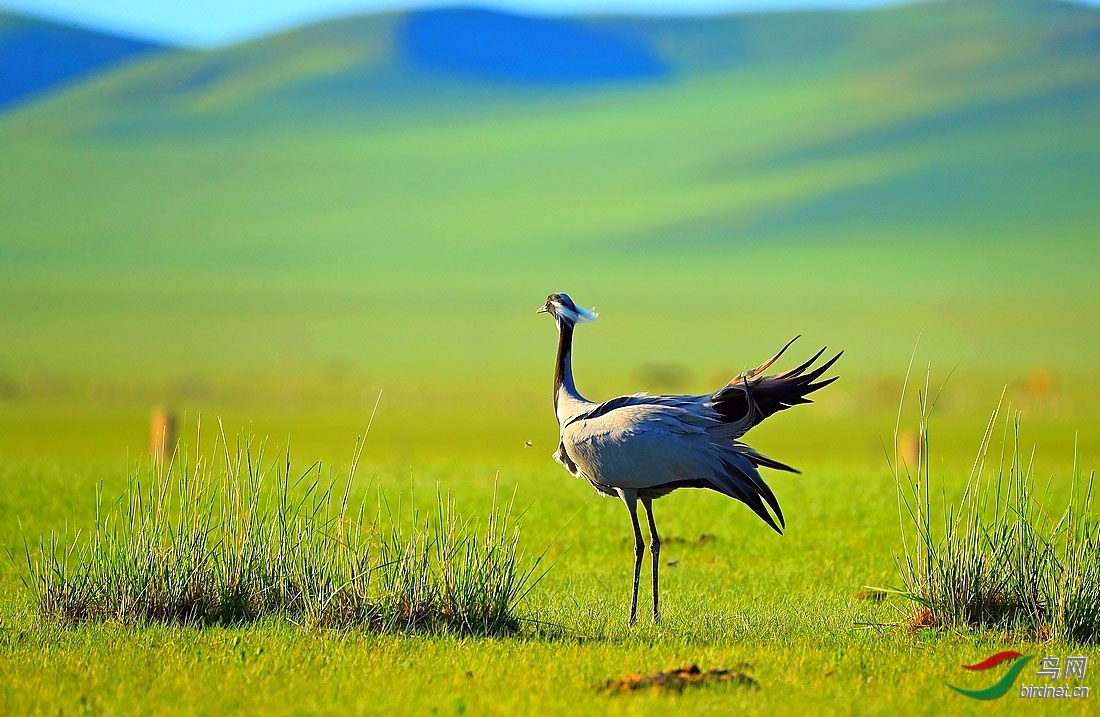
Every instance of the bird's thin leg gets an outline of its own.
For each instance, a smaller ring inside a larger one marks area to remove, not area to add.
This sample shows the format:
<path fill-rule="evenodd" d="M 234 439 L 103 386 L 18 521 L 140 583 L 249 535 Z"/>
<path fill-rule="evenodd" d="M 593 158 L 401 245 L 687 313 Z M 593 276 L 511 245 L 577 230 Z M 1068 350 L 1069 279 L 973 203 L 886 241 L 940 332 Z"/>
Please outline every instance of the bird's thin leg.
<path fill-rule="evenodd" d="M 628 625 L 633 626 L 636 621 L 638 590 L 641 566 L 644 554 L 644 543 L 637 514 L 637 491 L 629 489 L 617 489 L 618 493 L 630 512 L 635 541 L 635 561 L 630 613 Z"/>
<path fill-rule="evenodd" d="M 654 623 L 660 624 L 659 608 L 659 589 L 658 585 L 659 559 L 661 544 L 654 520 L 652 505 L 652 499 L 643 498 L 642 502 L 647 515 L 650 533 L 650 549 L 652 560 L 652 582 L 653 616 Z"/>

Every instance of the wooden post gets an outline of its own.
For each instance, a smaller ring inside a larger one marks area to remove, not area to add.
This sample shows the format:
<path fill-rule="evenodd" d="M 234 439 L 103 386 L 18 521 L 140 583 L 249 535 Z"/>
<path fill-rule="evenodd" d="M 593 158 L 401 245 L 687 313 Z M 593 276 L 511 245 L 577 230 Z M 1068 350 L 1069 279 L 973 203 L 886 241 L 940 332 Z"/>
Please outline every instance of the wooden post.
<path fill-rule="evenodd" d="M 149 451 L 155 463 L 170 460 L 176 443 L 176 418 L 173 412 L 162 407 L 155 407 L 151 414 L 149 440 Z"/>
<path fill-rule="evenodd" d="M 919 436 L 911 430 L 904 430 L 899 433 L 897 441 L 898 458 L 902 467 L 907 467 L 911 472 L 915 473 L 918 467 L 919 456 L 920 452 L 920 443 Z"/>

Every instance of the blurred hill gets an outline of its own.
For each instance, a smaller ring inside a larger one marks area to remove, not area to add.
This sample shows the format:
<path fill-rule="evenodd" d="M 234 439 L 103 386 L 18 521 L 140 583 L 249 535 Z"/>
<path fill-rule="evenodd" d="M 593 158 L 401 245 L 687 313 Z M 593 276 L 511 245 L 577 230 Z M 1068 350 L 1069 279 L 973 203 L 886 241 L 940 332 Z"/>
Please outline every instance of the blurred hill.
<path fill-rule="evenodd" d="M 134 59 L 167 49 L 162 44 L 100 32 L 0 11 L 0 111 L 25 98 L 29 98 Z"/>
<path fill-rule="evenodd" d="M 568 88 L 683 81 L 696 76 L 734 71 L 815 74 L 859 73 L 907 64 L 927 75 L 958 82 L 1033 77 L 1070 65 L 1094 64 L 1100 53 L 1100 11 L 1055 0 L 980 0 L 965 3 L 935 2 L 864 12 L 793 12 L 690 18 L 635 17 L 575 18 L 531 17 L 471 8 L 443 9 L 345 18 L 206 53 L 180 50 L 101 86 L 93 101 L 119 115 L 140 114 L 145 122 L 170 118 L 193 127 L 196 113 L 216 128 L 217 121 L 270 110 L 312 118 L 339 110 L 371 114 L 387 105 L 418 107 L 417 99 L 436 109 L 443 104 L 467 104 L 504 94 Z M 48 74 L 69 77 L 128 59 L 158 46 L 0 13 L 0 58 L 11 66 L 6 79 L 46 87 Z"/>
<path fill-rule="evenodd" d="M 544 397 L 553 330 L 530 313 L 550 291 L 565 290 L 604 313 L 577 353 L 592 393 L 637 390 L 638 365 L 656 365 L 694 391 L 798 334 L 846 348 L 846 376 L 902 371 L 918 331 L 941 366 L 959 360 L 998 385 L 1041 367 L 1061 386 L 1093 371 L 1100 346 L 1100 291 L 1095 280 L 1100 217 L 1100 11 L 1074 4 L 1037 0 L 920 3 L 866 12 L 794 12 L 709 18 L 525 18 L 478 10 L 444 10 L 347 18 L 213 51 L 169 51 L 149 55 L 0 114 L 1 329 L 7 345 L 0 367 L 19 396 L 113 376 L 99 396 L 141 391 L 117 386 L 161 381 L 189 400 L 208 401 L 229 381 L 248 397 L 282 395 L 293 382 L 359 375 L 366 384 L 413 387 L 439 412 L 438 380 L 445 375 L 451 401 L 479 380 L 518 387 L 495 396 L 525 406 Z M 560 42 L 577 50 L 566 59 L 545 51 Z M 267 375 L 278 392 L 246 388 Z"/>

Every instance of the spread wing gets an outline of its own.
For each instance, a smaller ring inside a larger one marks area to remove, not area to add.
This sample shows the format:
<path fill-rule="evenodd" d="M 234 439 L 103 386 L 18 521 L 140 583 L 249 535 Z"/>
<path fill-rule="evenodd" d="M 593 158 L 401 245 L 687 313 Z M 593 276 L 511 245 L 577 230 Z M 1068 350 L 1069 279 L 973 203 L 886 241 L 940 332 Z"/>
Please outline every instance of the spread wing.
<path fill-rule="evenodd" d="M 840 357 L 840 353 L 819 366 L 812 367 L 824 352 L 824 348 L 803 364 L 783 373 L 765 376 L 764 372 L 782 356 L 793 340 L 767 362 L 739 376 L 717 392 L 703 396 L 637 394 L 618 397 L 599 404 L 578 406 L 579 411 L 561 420 L 560 444 L 554 456 L 575 476 L 588 478 L 600 491 L 614 496 L 616 488 L 644 491 L 653 498 L 680 487 L 710 488 L 743 502 L 779 533 L 784 520 L 776 497 L 758 473 L 759 466 L 795 472 L 793 468 L 761 454 L 737 440 L 750 429 L 778 411 L 810 401 L 806 396 L 837 379 L 818 380 Z"/>
<path fill-rule="evenodd" d="M 810 369 L 825 351 L 824 347 L 807 361 L 791 370 L 779 374 L 764 376 L 764 372 L 777 361 L 798 337 L 794 337 L 775 356 L 751 371 L 746 372 L 733 379 L 724 387 L 710 396 L 710 404 L 722 417 L 724 422 L 737 429 L 731 432 L 731 438 L 737 438 L 775 413 L 793 406 L 812 402 L 807 395 L 834 382 L 838 377 L 818 380 L 840 357 L 843 352 L 838 353 L 820 366 Z"/>
<path fill-rule="evenodd" d="M 617 405 L 602 404 L 591 411 L 588 417 L 580 417 L 563 427 L 561 446 L 580 474 L 599 486 L 658 491 L 663 488 L 690 487 L 710 488 L 745 503 L 776 531 L 781 533 L 782 513 L 775 496 L 760 476 L 752 457 L 758 454 L 724 436 L 718 416 L 695 397 L 635 397 L 616 398 Z"/>
<path fill-rule="evenodd" d="M 598 404 L 594 404 L 591 408 L 569 419 L 566 424 L 579 420 L 591 420 L 601 417 L 619 409 L 646 406 L 664 406 L 678 408 L 688 408 L 694 406 L 700 406 L 710 397 L 706 396 L 678 395 L 660 395 L 652 396 L 645 393 L 635 393 L 614 398 Z M 564 424 L 561 428 L 564 432 Z"/>

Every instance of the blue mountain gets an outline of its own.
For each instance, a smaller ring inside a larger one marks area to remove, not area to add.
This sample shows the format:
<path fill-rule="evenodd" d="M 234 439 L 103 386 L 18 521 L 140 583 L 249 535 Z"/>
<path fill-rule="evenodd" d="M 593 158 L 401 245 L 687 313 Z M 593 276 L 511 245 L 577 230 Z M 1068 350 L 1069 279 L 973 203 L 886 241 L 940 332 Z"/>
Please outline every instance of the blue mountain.
<path fill-rule="evenodd" d="M 128 38 L 39 19 L 0 12 L 0 110 L 45 91 L 137 57 L 168 49 L 163 45 L 143 40 Z"/>
<path fill-rule="evenodd" d="M 568 84 L 660 78 L 669 71 L 641 35 L 626 28 L 595 27 L 575 19 L 534 17 L 476 8 L 449 8 L 408 13 L 402 20 L 397 31 L 397 45 L 404 60 L 414 68 L 477 79 L 524 84 Z"/>

